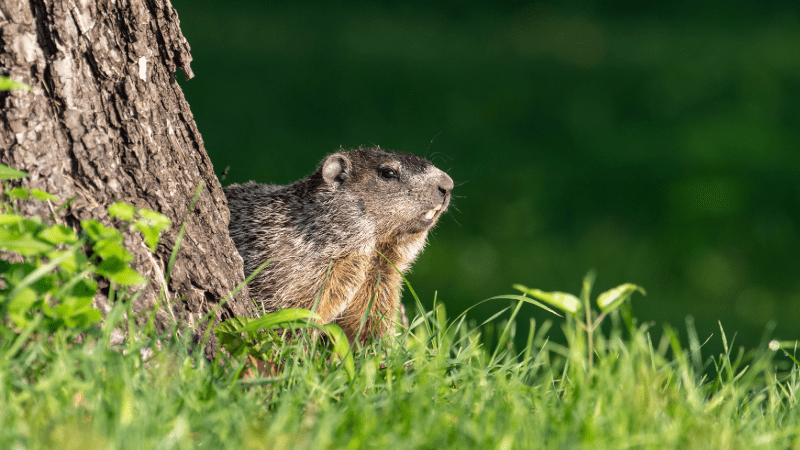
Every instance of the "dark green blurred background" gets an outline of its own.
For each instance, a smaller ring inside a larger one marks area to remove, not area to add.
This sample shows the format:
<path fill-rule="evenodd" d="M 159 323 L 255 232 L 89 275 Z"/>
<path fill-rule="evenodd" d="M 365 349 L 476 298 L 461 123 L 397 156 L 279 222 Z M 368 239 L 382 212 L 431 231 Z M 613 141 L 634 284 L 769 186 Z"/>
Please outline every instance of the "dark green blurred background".
<path fill-rule="evenodd" d="M 326 6 L 300 2 L 172 0 L 192 49 L 195 78 L 182 84 L 217 173 L 230 166 L 225 184 L 250 180 L 286 184 L 308 175 L 325 154 L 339 149 L 374 145 L 427 157 L 456 180 L 454 206 L 433 233 L 409 280 L 428 306 L 436 290 L 452 316 L 486 297 L 513 292 L 511 284 L 578 293 L 582 276 L 592 267 L 598 270 L 597 288 L 603 290 L 627 281 L 643 285 L 650 295 L 633 299 L 634 316 L 683 327 L 684 317 L 693 314 L 701 339 L 719 331 L 717 320 L 744 345 L 755 346 L 770 319 L 777 321 L 776 338 L 800 339 L 800 53 L 800 16 L 796 2 L 674 2 L 659 7 L 631 2 L 503 3 L 421 2 L 382 6 L 365 2 Z M 508 304 L 490 301 L 469 315 L 479 320 Z M 548 316 L 529 307 L 522 312 L 540 319 Z"/>

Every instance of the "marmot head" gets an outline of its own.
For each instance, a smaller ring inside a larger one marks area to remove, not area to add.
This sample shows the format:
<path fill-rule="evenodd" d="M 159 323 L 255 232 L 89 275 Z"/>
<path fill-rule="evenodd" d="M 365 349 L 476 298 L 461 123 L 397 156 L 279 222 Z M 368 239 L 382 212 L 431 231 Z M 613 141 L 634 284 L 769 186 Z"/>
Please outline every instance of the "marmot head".
<path fill-rule="evenodd" d="M 376 148 L 364 148 L 334 153 L 325 158 L 317 172 L 322 178 L 322 190 L 336 198 L 335 204 L 344 201 L 357 208 L 362 216 L 371 222 L 378 236 L 403 240 L 412 235 L 428 231 L 448 208 L 454 181 L 426 159 L 410 154 L 389 152 Z"/>

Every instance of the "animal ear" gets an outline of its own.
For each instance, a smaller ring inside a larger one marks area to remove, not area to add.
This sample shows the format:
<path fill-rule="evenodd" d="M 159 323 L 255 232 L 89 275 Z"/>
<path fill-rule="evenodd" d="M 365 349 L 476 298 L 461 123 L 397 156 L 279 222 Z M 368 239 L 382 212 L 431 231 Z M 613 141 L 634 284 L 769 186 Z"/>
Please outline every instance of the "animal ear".
<path fill-rule="evenodd" d="M 348 157 L 342 154 L 338 153 L 327 157 L 323 164 L 322 171 L 323 179 L 330 185 L 335 188 L 338 188 L 341 184 L 345 182 L 349 175 L 352 165 Z"/>

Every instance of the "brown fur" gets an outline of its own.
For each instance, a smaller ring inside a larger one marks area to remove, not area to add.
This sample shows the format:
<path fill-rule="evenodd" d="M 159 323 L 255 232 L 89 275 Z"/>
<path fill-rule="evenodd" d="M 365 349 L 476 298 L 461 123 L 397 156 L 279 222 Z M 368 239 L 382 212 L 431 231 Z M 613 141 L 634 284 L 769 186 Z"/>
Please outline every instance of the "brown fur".
<path fill-rule="evenodd" d="M 359 339 L 364 341 L 371 336 L 380 338 L 392 332 L 402 286 L 402 277 L 378 252 L 383 253 L 402 273 L 406 272 L 424 246 L 429 231 L 449 205 L 452 179 L 425 159 L 412 155 L 383 151 L 377 147 L 340 152 L 327 156 L 312 175 L 288 186 L 267 185 L 250 182 L 225 188 L 231 214 L 229 231 L 244 262 L 245 272 L 249 274 L 270 258 L 275 259 L 249 283 L 250 294 L 268 313 L 285 308 L 312 308 L 318 296 L 316 311 L 325 323 L 337 322 L 353 342 L 369 304 L 373 303 Z"/>

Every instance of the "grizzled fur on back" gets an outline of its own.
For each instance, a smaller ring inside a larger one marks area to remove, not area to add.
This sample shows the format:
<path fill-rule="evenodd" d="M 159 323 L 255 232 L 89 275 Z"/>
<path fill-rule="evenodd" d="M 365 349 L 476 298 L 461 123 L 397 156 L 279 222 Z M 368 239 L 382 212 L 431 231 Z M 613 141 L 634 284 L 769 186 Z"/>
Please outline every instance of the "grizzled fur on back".
<path fill-rule="evenodd" d="M 374 296 L 360 339 L 364 340 L 370 336 L 382 337 L 392 330 L 400 295 L 402 278 L 378 252 L 382 253 L 402 272 L 406 272 L 425 244 L 427 234 L 448 206 L 453 185 L 452 179 L 425 159 L 414 155 L 384 151 L 377 147 L 338 152 L 327 156 L 313 174 L 290 185 L 268 185 L 251 182 L 227 187 L 225 191 L 231 214 L 229 232 L 244 262 L 245 273 L 249 274 L 269 259 L 274 260 L 248 284 L 250 293 L 269 313 L 284 308 L 312 308 L 318 296 L 316 311 L 325 323 L 335 322 L 341 325 L 351 340 L 355 339 L 364 314 Z"/>

